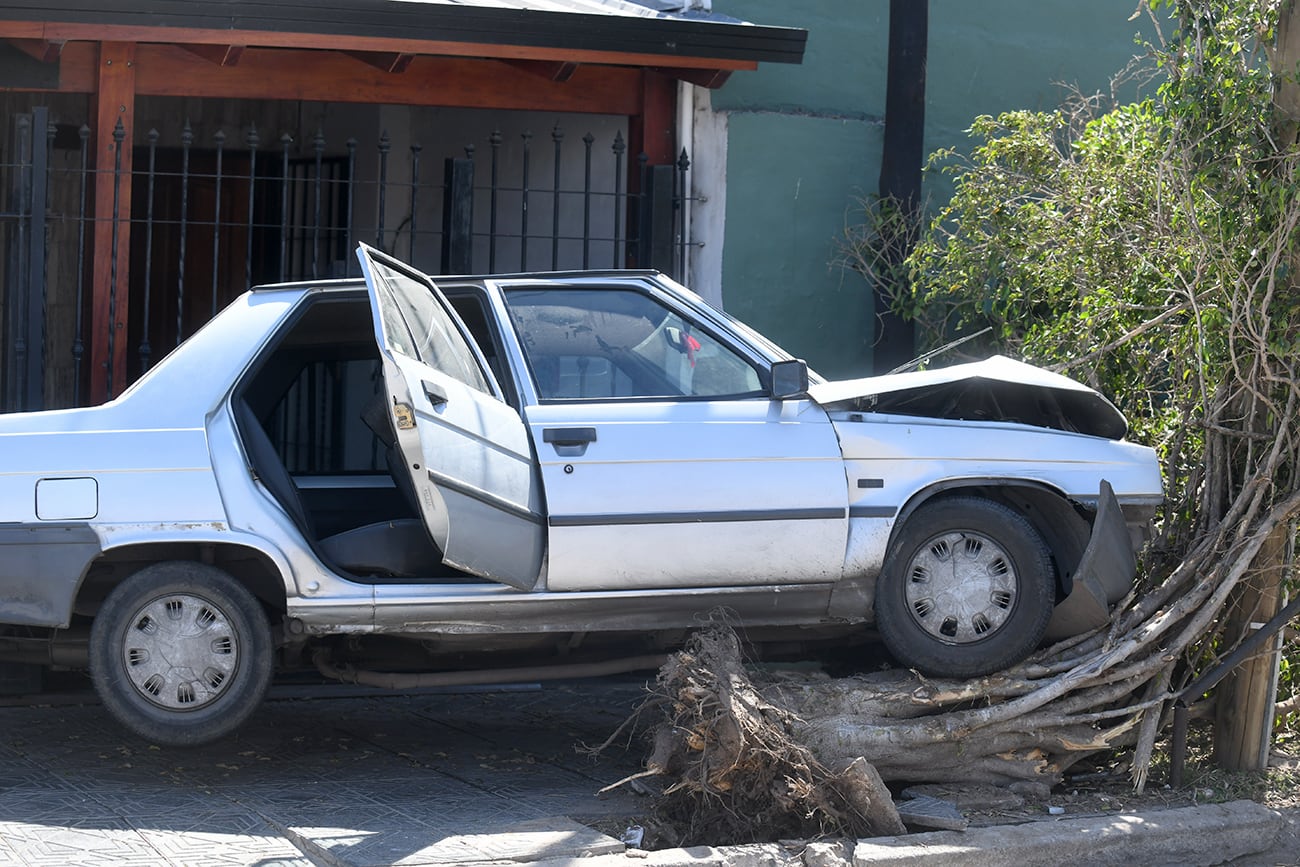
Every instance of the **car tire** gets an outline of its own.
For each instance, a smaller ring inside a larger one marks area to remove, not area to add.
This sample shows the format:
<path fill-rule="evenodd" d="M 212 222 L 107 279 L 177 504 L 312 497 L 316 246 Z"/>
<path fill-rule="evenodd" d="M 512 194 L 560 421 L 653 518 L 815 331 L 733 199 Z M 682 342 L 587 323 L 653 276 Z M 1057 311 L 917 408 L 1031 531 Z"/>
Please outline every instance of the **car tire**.
<path fill-rule="evenodd" d="M 191 746 L 212 742 L 234 731 L 257 709 L 269 686 L 273 665 L 270 628 L 263 607 L 247 589 L 227 573 L 207 564 L 175 560 L 151 565 L 129 577 L 110 593 L 93 622 L 89 650 L 92 681 L 103 704 L 125 728 L 146 740 L 160 745 Z"/>
<path fill-rule="evenodd" d="M 1046 543 L 1026 518 L 1000 503 L 978 497 L 952 496 L 921 506 L 907 521 L 893 543 L 877 585 L 875 604 L 876 625 L 888 649 L 900 663 L 931 675 L 969 677 L 991 674 L 1026 658 L 1041 642 L 1055 603 L 1054 566 Z"/>

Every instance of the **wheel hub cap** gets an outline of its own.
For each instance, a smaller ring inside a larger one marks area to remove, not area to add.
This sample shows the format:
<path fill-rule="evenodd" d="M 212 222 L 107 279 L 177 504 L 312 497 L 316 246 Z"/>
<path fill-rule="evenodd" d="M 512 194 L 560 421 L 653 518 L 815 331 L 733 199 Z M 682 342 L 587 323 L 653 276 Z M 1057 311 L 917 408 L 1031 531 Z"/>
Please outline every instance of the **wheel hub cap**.
<path fill-rule="evenodd" d="M 170 710 L 195 710 L 215 701 L 228 687 L 239 662 L 240 648 L 225 612 L 206 599 L 188 594 L 174 594 L 151 600 L 137 611 L 125 633 L 122 647 L 124 667 L 128 678 L 142 697 L 156 706 Z"/>
<path fill-rule="evenodd" d="M 916 621 L 927 633 L 947 643 L 962 644 L 978 641 L 999 630 L 1011 616 L 1016 597 L 1016 576 L 1010 559 L 1004 550 L 989 538 L 977 533 L 953 531 L 933 538 L 913 556 L 907 576 L 906 601 Z"/>

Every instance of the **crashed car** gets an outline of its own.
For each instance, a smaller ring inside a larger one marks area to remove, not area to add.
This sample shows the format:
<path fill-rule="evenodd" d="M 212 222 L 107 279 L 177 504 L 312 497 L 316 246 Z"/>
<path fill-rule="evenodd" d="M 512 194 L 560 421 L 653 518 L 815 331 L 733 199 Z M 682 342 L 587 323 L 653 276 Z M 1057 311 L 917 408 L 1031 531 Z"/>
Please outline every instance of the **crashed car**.
<path fill-rule="evenodd" d="M 843 382 L 825 382 L 769 341 L 660 274 L 643 270 L 431 279 L 376 250 L 361 248 L 361 279 L 274 285 L 248 291 L 113 401 L 93 408 L 0 415 L 0 657 L 13 661 L 89 669 L 104 706 L 130 731 L 157 744 L 201 744 L 229 734 L 257 709 L 276 668 L 317 670 L 340 680 L 394 686 L 566 676 L 646 667 L 717 609 L 755 641 L 864 635 L 873 623 L 897 662 L 932 674 L 969 676 L 997 671 L 1026 657 L 1047 638 L 1097 627 L 1134 580 L 1134 554 L 1162 491 L 1153 451 L 1125 441 L 1126 420 L 1103 396 L 1075 381 L 1008 359 Z"/>

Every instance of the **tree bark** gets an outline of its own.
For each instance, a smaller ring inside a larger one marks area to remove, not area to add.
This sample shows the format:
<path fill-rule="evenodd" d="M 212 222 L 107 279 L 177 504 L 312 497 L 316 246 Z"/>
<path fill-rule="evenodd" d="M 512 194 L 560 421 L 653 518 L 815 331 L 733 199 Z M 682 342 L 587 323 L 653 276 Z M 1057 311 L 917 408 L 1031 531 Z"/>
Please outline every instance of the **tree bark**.
<path fill-rule="evenodd" d="M 1274 93 L 1274 129 L 1281 148 L 1296 143 L 1300 128 L 1300 78 L 1297 74 L 1297 65 L 1300 61 L 1300 25 L 1294 0 L 1286 0 L 1280 12 L 1275 44 L 1270 52 L 1270 68 L 1278 83 Z"/>
<path fill-rule="evenodd" d="M 1278 640 L 1268 644 L 1265 650 L 1246 660 L 1221 681 L 1215 692 L 1216 713 L 1214 747 L 1216 765 L 1225 770 L 1261 770 L 1266 767 L 1271 744 L 1281 645 L 1279 634 Z M 1289 524 L 1281 524 L 1272 532 L 1255 558 L 1252 574 L 1239 585 L 1225 627 L 1225 635 L 1243 640 L 1278 611 L 1283 603 L 1281 585 Z"/>

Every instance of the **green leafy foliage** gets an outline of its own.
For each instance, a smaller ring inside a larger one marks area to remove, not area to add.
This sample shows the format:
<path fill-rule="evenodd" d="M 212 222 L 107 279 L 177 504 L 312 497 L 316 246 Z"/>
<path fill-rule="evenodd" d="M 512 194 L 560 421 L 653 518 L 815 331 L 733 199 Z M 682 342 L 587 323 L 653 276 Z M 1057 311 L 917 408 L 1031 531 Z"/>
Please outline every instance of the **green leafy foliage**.
<path fill-rule="evenodd" d="M 1205 479 L 1206 431 L 1232 412 L 1243 435 L 1224 445 L 1239 461 L 1263 452 L 1240 447 L 1280 423 L 1277 390 L 1243 382 L 1242 355 L 1258 360 L 1274 376 L 1294 364 L 1300 308 L 1292 278 L 1300 248 L 1294 229 L 1298 209 L 1295 143 L 1277 139 L 1273 97 L 1277 84 L 1264 49 L 1276 31 L 1279 3 L 1242 0 L 1153 2 L 1175 25 L 1166 44 L 1144 46 L 1161 80 L 1154 97 L 1100 112 L 1097 100 L 1077 99 L 1054 112 L 1017 111 L 973 120 L 969 155 L 946 149 L 934 155 L 929 169 L 951 175 L 956 193 L 936 213 L 907 262 L 907 277 L 895 292 L 897 310 L 920 323 L 929 344 L 988 326 L 992 329 L 982 350 L 1007 352 L 1073 374 L 1108 393 L 1131 419 L 1135 437 L 1161 447 L 1173 491 L 1172 516 L 1191 523 Z M 1229 500 L 1249 469 L 1239 462 L 1217 499 Z"/>
<path fill-rule="evenodd" d="M 1167 500 L 1157 541 L 1147 553 L 1146 592 L 1114 621 L 1147 656 L 1134 681 L 1165 695 L 1154 674 L 1161 671 L 1172 692 L 1241 637 L 1224 632 L 1232 602 L 1248 582 L 1273 586 L 1292 569 L 1300 493 L 1300 243 L 1300 83 L 1300 14 L 1290 0 L 1149 0 L 1146 7 L 1162 39 L 1142 47 L 1157 87 L 1145 100 L 1113 107 L 1078 96 L 1054 112 L 1015 111 L 972 121 L 970 150 L 935 153 L 928 169 L 951 176 L 954 196 L 931 214 L 902 270 L 870 270 L 870 249 L 844 258 L 893 297 L 896 311 L 916 321 L 926 349 L 987 328 L 987 337 L 961 346 L 965 354 L 1004 352 L 1062 371 L 1100 388 L 1127 413 L 1133 438 L 1156 446 L 1164 463 Z M 1157 726 L 1144 724 L 1133 773 L 1142 784 Z M 1282 670 L 1284 684 L 1298 673 L 1293 655 Z M 1163 633 L 1158 646 L 1147 646 L 1147 636 Z M 864 231 L 856 243 L 870 245 L 873 234 Z"/>

